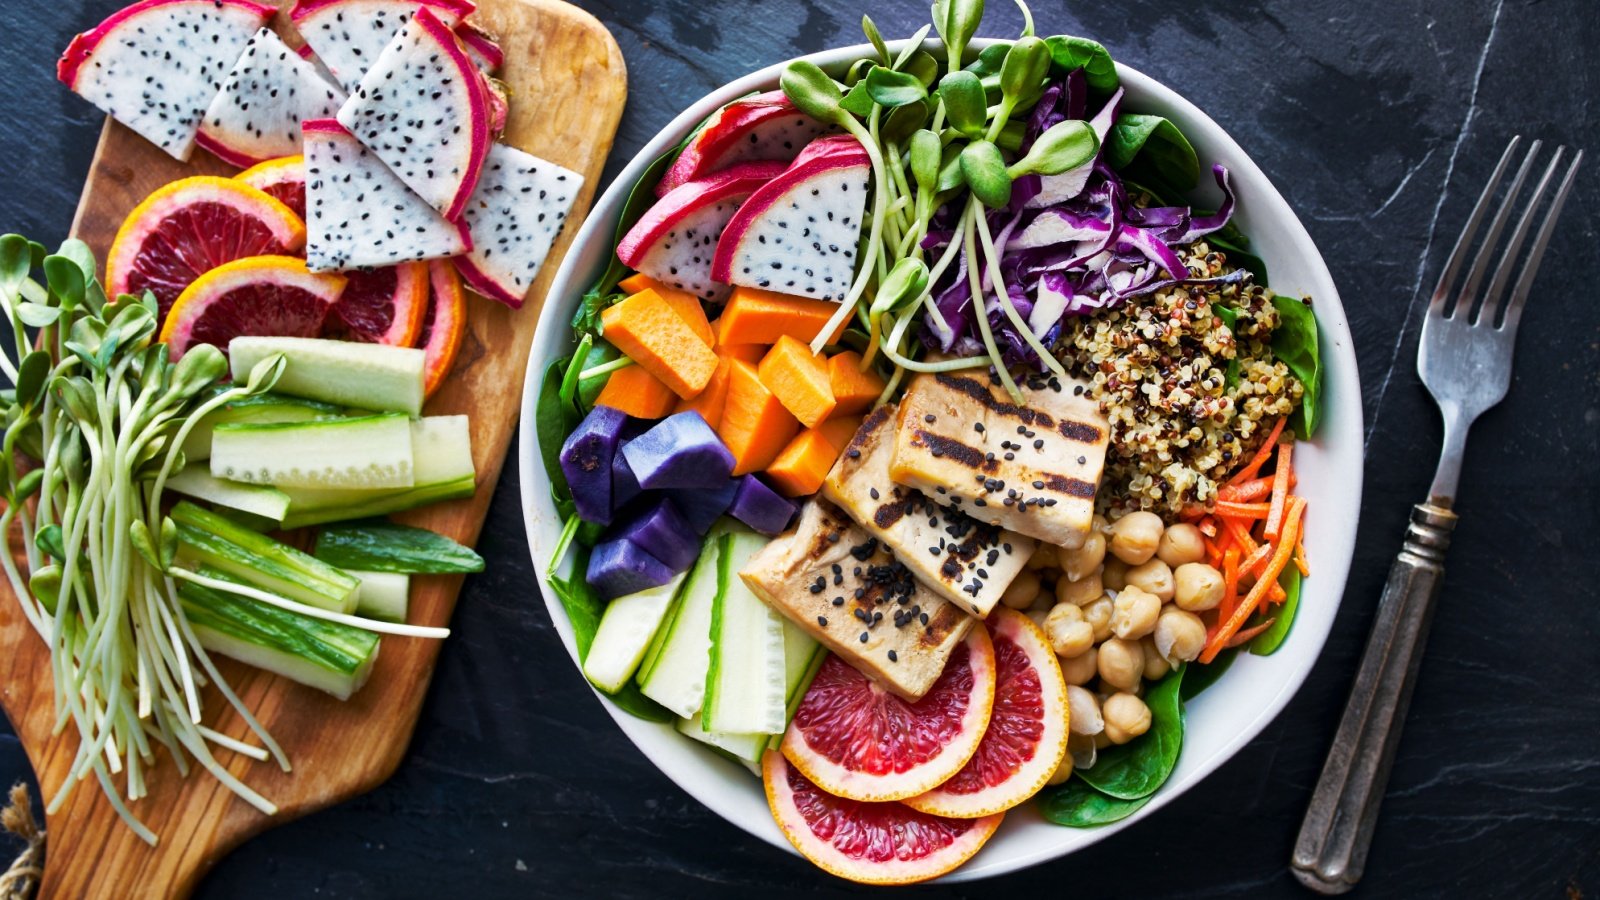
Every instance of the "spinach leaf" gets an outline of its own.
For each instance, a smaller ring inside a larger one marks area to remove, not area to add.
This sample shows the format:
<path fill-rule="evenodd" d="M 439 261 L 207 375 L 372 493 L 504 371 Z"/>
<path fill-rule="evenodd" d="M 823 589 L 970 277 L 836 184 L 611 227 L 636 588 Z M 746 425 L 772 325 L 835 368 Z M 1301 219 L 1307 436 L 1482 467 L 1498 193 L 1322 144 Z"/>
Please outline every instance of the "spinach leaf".
<path fill-rule="evenodd" d="M 598 396 L 609 379 L 610 372 L 578 379 L 576 390 L 577 401 L 582 410 L 587 411 L 592 409 Z M 590 369 L 620 358 L 622 354 L 612 345 L 603 341 L 596 341 L 589 351 L 581 369 Z"/>
<path fill-rule="evenodd" d="M 1290 422 L 1299 438 L 1309 438 L 1320 421 L 1320 407 L 1323 376 L 1316 318 L 1310 306 L 1295 298 L 1275 295 L 1272 300 L 1280 316 L 1279 328 L 1273 334 L 1272 347 L 1275 357 L 1286 364 L 1305 387 L 1302 405 Z"/>
<path fill-rule="evenodd" d="M 1046 788 L 1039 795 L 1039 808 L 1043 816 L 1052 823 L 1070 827 L 1089 827 L 1112 823 L 1128 817 L 1149 802 L 1149 796 L 1130 801 L 1111 797 L 1092 787 L 1079 777 L 1075 776 L 1059 786 Z"/>
<path fill-rule="evenodd" d="M 1117 171 L 1127 170 L 1142 181 L 1166 187 L 1181 194 L 1193 190 L 1198 182 L 1200 169 L 1197 155 L 1189 141 L 1171 121 L 1161 116 L 1124 113 L 1119 115 L 1106 137 L 1104 148 L 1106 159 Z"/>
<path fill-rule="evenodd" d="M 1295 618 L 1302 591 L 1303 579 L 1298 568 L 1291 564 L 1284 571 L 1278 580 L 1287 597 L 1277 610 L 1274 624 L 1252 640 L 1249 646 L 1250 653 L 1261 656 L 1267 656 L 1277 651 L 1285 641 Z"/>
<path fill-rule="evenodd" d="M 313 554 L 318 559 L 340 568 L 409 574 L 479 572 L 484 570 L 484 560 L 474 551 L 441 534 L 425 529 L 397 524 L 381 519 L 324 527 L 318 533 Z"/>
<path fill-rule="evenodd" d="M 570 489 L 559 463 L 560 449 L 566 438 L 579 424 L 581 416 L 575 407 L 562 399 L 560 391 L 566 368 L 571 360 L 559 359 L 550 364 L 542 379 L 535 411 L 535 428 L 539 452 L 551 485 L 552 495 L 559 515 L 564 519 L 575 512 Z"/>
<path fill-rule="evenodd" d="M 1062 74 L 1082 67 L 1089 88 L 1097 93 L 1112 94 L 1120 84 L 1113 60 L 1104 46 L 1095 41 L 1079 37 L 1059 35 L 1046 38 L 1045 42 L 1050 52 L 1054 69 L 1059 69 Z"/>
<path fill-rule="evenodd" d="M 575 552 L 573 574 L 570 578 L 550 577 L 549 583 L 566 613 L 573 630 L 580 663 L 585 660 L 599 626 L 605 605 L 584 578 L 588 563 L 589 551 L 581 546 Z M 642 694 L 636 684 L 631 680 L 615 694 L 607 694 L 608 698 L 621 709 L 636 717 L 653 722 L 670 722 L 675 718 L 672 713 Z M 553 568 L 560 566 L 558 559 L 551 564 Z"/>
<path fill-rule="evenodd" d="M 1076 773 L 1085 782 L 1109 796 L 1125 800 L 1137 800 L 1150 796 L 1166 781 L 1175 767 L 1183 740 L 1184 717 L 1180 692 L 1185 666 L 1180 666 L 1147 691 L 1144 699 L 1152 714 L 1152 724 L 1145 734 L 1123 745 L 1109 747 L 1101 751 L 1093 767 Z"/>
<path fill-rule="evenodd" d="M 1229 648 L 1224 650 L 1209 664 L 1190 663 L 1180 691 L 1180 699 L 1186 703 L 1214 684 L 1229 668 L 1238 654 L 1238 648 Z"/>
<path fill-rule="evenodd" d="M 1213 312 L 1231 332 L 1235 331 L 1237 319 L 1237 310 L 1215 303 L 1212 308 Z M 1225 388 L 1231 389 L 1239 384 L 1240 376 L 1240 363 L 1237 355 L 1229 360 L 1225 372 Z"/>

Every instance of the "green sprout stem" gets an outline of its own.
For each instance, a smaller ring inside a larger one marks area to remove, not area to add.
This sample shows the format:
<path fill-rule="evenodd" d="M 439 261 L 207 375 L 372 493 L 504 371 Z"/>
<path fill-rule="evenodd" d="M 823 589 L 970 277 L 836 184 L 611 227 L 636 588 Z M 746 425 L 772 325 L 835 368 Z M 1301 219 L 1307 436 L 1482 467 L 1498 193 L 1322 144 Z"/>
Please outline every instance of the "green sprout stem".
<path fill-rule="evenodd" d="M 985 217 L 980 213 L 976 219 L 977 231 L 987 265 L 988 278 L 1001 308 L 1016 329 L 1049 369 L 1060 377 L 1066 378 L 1066 371 L 1033 332 L 1032 328 L 1023 320 L 1012 301 L 1001 277 L 1000 262 Z"/>

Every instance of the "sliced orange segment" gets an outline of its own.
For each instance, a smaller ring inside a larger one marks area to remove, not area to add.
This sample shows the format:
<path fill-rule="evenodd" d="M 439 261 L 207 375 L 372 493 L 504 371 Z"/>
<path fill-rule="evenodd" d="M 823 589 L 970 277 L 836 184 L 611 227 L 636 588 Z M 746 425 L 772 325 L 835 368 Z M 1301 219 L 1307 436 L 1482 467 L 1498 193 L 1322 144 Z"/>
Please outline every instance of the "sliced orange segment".
<path fill-rule="evenodd" d="M 258 189 L 281 201 L 301 218 L 305 218 L 305 177 L 304 158 L 301 154 L 262 162 L 234 176 L 238 180 Z"/>
<path fill-rule="evenodd" d="M 343 276 L 309 273 L 303 260 L 284 256 L 259 256 L 228 262 L 199 276 L 173 303 L 159 337 L 167 344 L 174 359 L 198 344 L 211 344 L 225 351 L 234 336 L 261 336 L 318 337 L 322 332 L 325 320 L 347 283 Z"/>
<path fill-rule="evenodd" d="M 421 328 L 416 339 L 415 346 L 425 350 L 425 396 L 432 396 L 452 368 L 465 334 L 466 303 L 464 287 L 456 270 L 447 260 L 434 260 L 428 263 L 431 289 Z"/>

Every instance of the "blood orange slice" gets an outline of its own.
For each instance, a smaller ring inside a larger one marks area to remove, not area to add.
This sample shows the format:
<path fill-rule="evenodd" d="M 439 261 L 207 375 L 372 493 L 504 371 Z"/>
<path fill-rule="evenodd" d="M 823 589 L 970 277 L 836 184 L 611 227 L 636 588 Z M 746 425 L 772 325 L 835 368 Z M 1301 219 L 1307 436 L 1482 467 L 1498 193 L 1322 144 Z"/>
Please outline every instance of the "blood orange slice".
<path fill-rule="evenodd" d="M 306 206 L 304 157 L 299 155 L 264 161 L 233 177 L 238 180 L 258 189 L 283 203 L 303 220 Z"/>
<path fill-rule="evenodd" d="M 998 605 L 987 620 L 995 655 L 996 681 L 994 705 L 985 734 L 972 758 L 956 775 L 931 791 L 905 800 L 907 805 L 932 815 L 976 819 L 1012 808 L 1036 794 L 1058 768 L 1067 746 L 1068 724 L 1065 683 L 1055 655 L 1043 631 L 1023 613 Z"/>
<path fill-rule="evenodd" d="M 969 819 L 946 818 L 917 811 L 897 802 L 867 803 L 835 797 L 820 789 L 778 752 L 768 751 L 763 758 L 763 783 L 774 818 L 792 844 L 811 862 L 835 875 L 866 884 L 905 884 L 934 878 L 954 870 L 977 853 L 997 829 L 1005 814 Z"/>
<path fill-rule="evenodd" d="M 161 332 L 160 340 L 168 344 L 173 358 L 178 358 L 192 346 L 209 343 L 226 351 L 230 339 L 242 335 L 312 337 L 321 335 L 325 321 L 344 287 L 344 276 L 309 273 L 303 260 L 281 256 L 261 256 L 229 262 L 202 275 L 182 293 L 172 307 Z"/>
<path fill-rule="evenodd" d="M 254 256 L 297 253 L 304 245 L 306 232 L 302 220 L 287 206 L 258 189 L 235 179 L 198 175 L 173 182 L 155 191 L 134 209 L 118 231 L 106 262 L 108 292 L 112 295 L 154 293 L 163 314 L 199 276 L 227 262 Z"/>
<path fill-rule="evenodd" d="M 810 780 L 836 796 L 866 802 L 899 800 L 927 792 L 957 773 L 977 749 L 989 720 L 995 689 L 994 651 L 989 636 L 978 626 L 953 650 L 940 677 L 920 700 L 912 704 L 895 696 L 835 655 L 824 661 L 797 710 L 780 746 L 784 755 Z"/>
<path fill-rule="evenodd" d="M 344 273 L 347 285 L 324 325 L 324 337 L 405 347 L 411 347 L 421 331 L 430 291 L 428 265 L 421 262 L 408 262 L 395 266 L 369 270 L 355 270 Z"/>
<path fill-rule="evenodd" d="M 415 346 L 425 350 L 425 396 L 431 396 L 452 368 L 465 334 L 466 296 L 461 280 L 454 266 L 448 260 L 434 260 L 429 263 L 429 275 L 432 288 Z"/>

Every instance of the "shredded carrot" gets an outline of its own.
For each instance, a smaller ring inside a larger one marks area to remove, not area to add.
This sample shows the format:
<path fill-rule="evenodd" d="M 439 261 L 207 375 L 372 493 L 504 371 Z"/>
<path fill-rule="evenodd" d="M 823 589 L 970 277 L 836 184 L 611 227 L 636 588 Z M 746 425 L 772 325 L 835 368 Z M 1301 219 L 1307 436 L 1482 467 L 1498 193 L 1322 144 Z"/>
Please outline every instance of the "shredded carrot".
<path fill-rule="evenodd" d="M 1264 441 L 1250 461 L 1226 483 L 1232 485 L 1240 484 L 1255 478 L 1270 456 L 1277 441 L 1287 421 L 1286 417 L 1280 417 L 1273 427 Z"/>
<path fill-rule="evenodd" d="M 1250 520 L 1265 520 L 1270 513 L 1270 503 L 1239 503 L 1219 500 L 1215 505 L 1216 513 L 1219 517 Z"/>
<path fill-rule="evenodd" d="M 1239 571 L 1238 564 L 1240 556 L 1238 547 L 1229 547 L 1225 552 L 1223 557 L 1224 587 L 1223 598 L 1221 607 L 1223 611 L 1219 616 L 1219 622 L 1225 621 L 1231 617 L 1234 605 L 1237 600 L 1238 594 Z"/>
<path fill-rule="evenodd" d="M 1255 501 L 1270 494 L 1272 485 L 1272 476 L 1264 476 L 1238 484 L 1228 484 L 1219 489 L 1217 499 L 1222 501 L 1239 502 Z"/>
<path fill-rule="evenodd" d="M 1226 648 L 1238 647 L 1248 642 L 1272 626 L 1275 621 L 1275 617 L 1256 625 L 1238 632 L 1226 642 Z"/>
<path fill-rule="evenodd" d="M 1303 577 L 1309 577 L 1311 573 L 1307 559 L 1303 542 L 1303 529 L 1302 527 L 1301 534 L 1297 535 L 1296 546 L 1294 561 L 1302 576 Z"/>
<path fill-rule="evenodd" d="M 1227 642 L 1256 610 L 1272 588 L 1277 586 L 1277 579 L 1287 565 L 1294 550 L 1306 503 L 1304 497 L 1292 497 L 1289 502 L 1283 533 L 1265 570 L 1247 595 L 1231 613 L 1208 642 L 1199 659 L 1202 664 L 1210 663 L 1225 646 Z"/>
<path fill-rule="evenodd" d="M 1208 515 L 1200 520 L 1197 527 L 1205 537 L 1216 538 L 1218 531 L 1216 522 L 1214 517 Z"/>
<path fill-rule="evenodd" d="M 1267 599 L 1273 603 L 1281 603 L 1288 597 L 1281 584 L 1274 580 L 1267 594 Z"/>
<path fill-rule="evenodd" d="M 1221 557 L 1221 551 L 1218 546 L 1218 544 L 1209 537 L 1203 535 L 1202 540 L 1205 551 L 1205 557 L 1207 564 L 1212 566 L 1213 568 L 1217 567 Z"/>
<path fill-rule="evenodd" d="M 1277 539 L 1283 525 L 1283 518 L 1289 490 L 1289 482 L 1292 471 L 1292 443 L 1282 443 L 1278 448 L 1276 466 L 1273 478 L 1273 488 L 1269 514 L 1266 519 L 1263 536 L 1271 541 Z"/>
<path fill-rule="evenodd" d="M 1234 542 L 1239 546 L 1243 554 L 1247 555 L 1255 550 L 1257 542 L 1249 533 L 1247 528 L 1237 519 L 1226 517 L 1219 517 L 1221 521 Z"/>
<path fill-rule="evenodd" d="M 1263 543 L 1241 561 L 1240 566 L 1242 572 L 1253 572 L 1270 558 L 1273 548 L 1271 544 Z"/>

